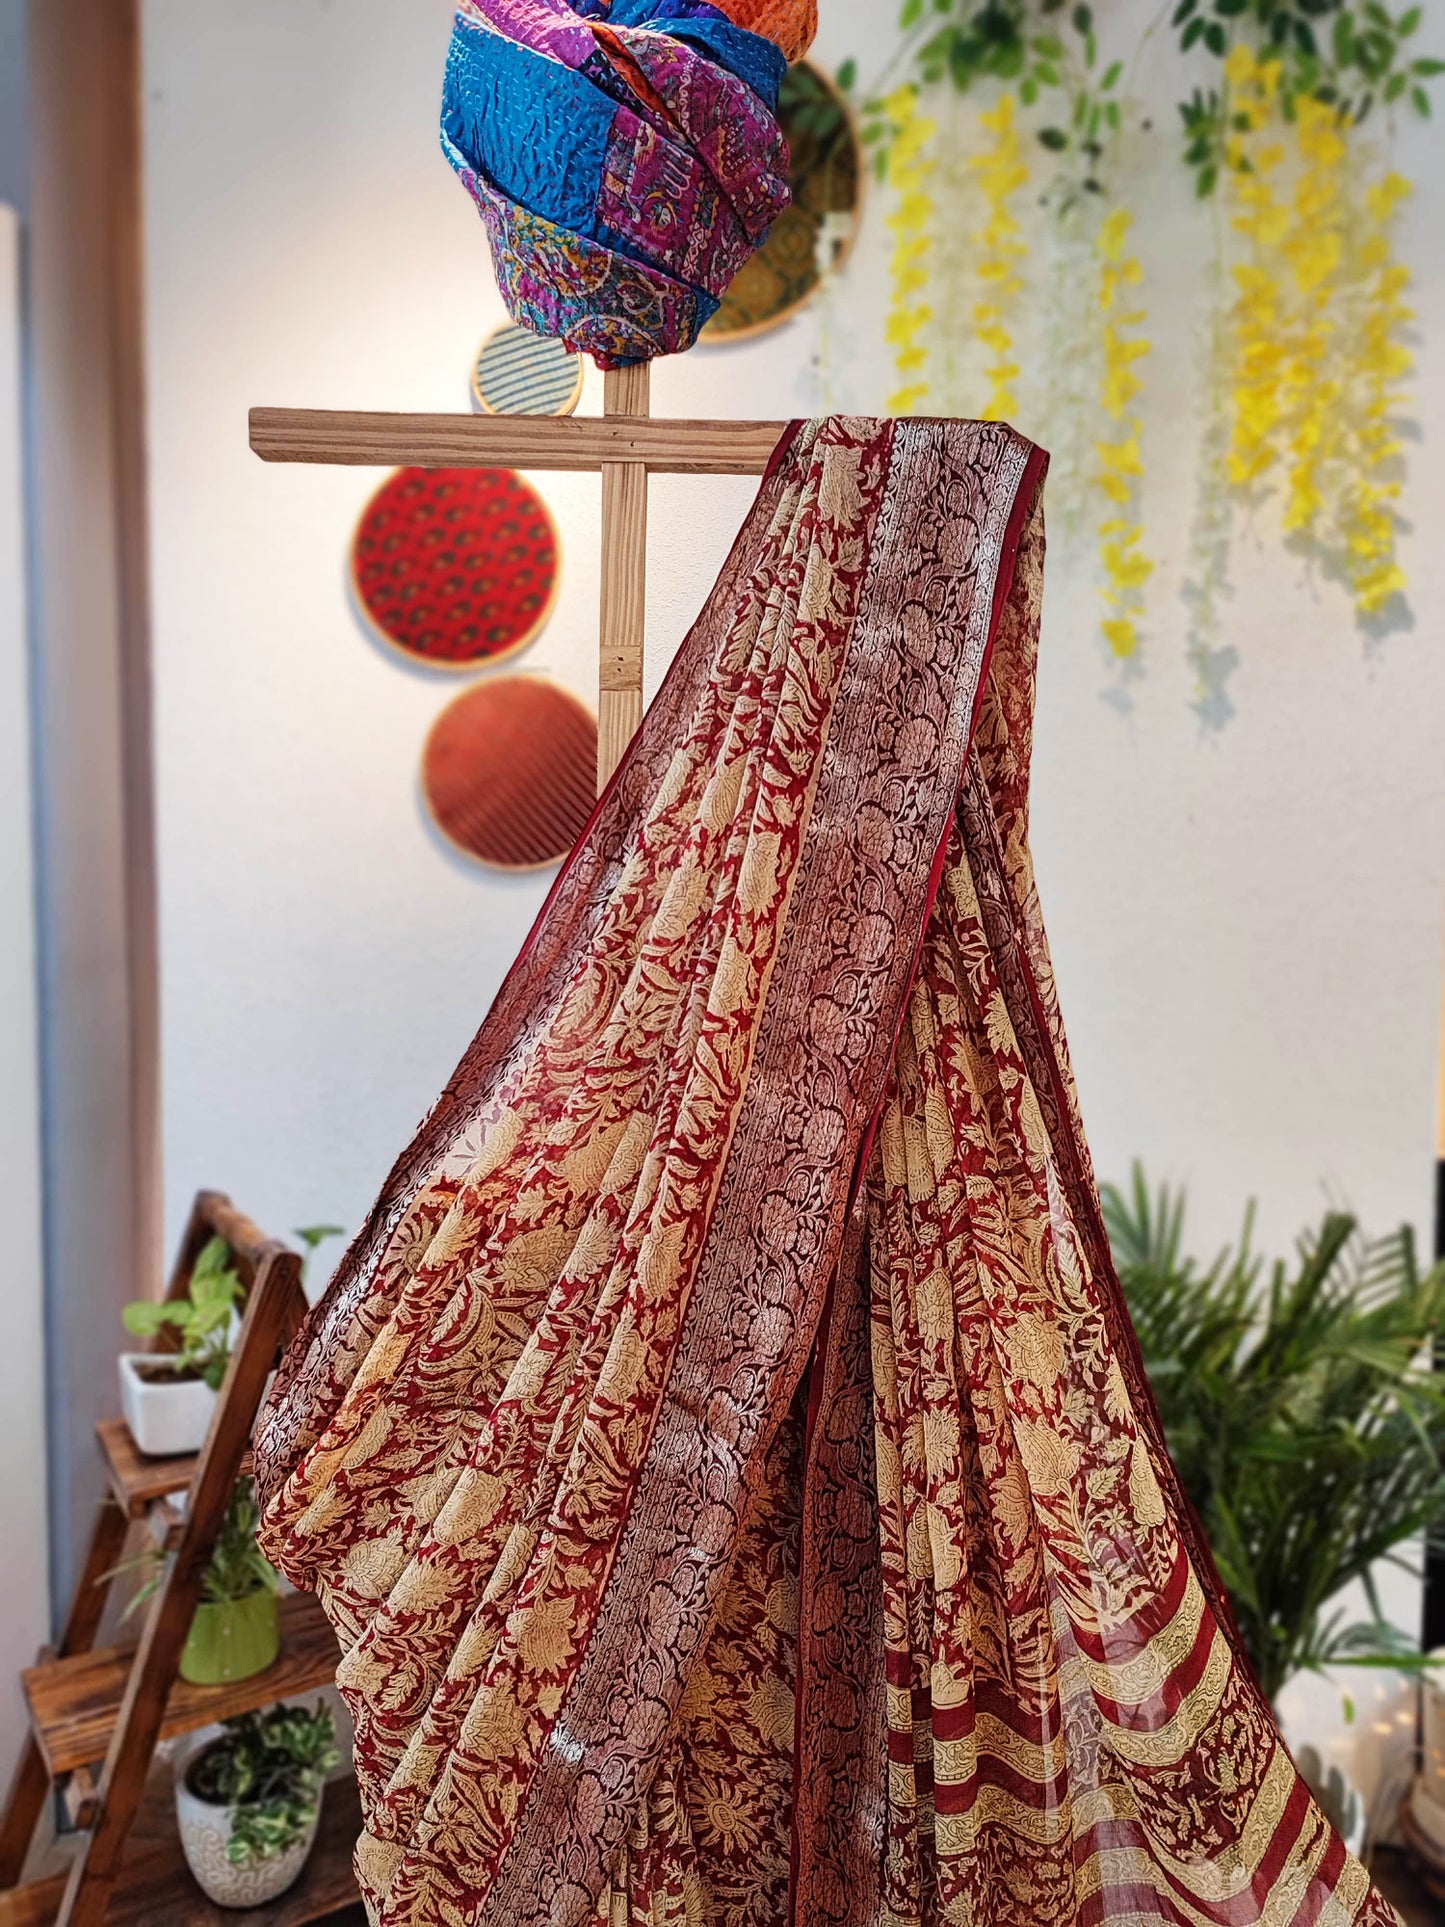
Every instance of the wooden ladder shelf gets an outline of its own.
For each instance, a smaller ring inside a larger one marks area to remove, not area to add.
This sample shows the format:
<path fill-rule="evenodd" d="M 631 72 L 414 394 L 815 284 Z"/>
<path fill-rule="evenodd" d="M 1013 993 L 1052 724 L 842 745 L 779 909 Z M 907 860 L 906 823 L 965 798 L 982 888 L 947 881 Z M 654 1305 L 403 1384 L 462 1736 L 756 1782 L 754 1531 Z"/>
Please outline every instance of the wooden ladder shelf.
<path fill-rule="evenodd" d="M 327 411 L 257 408 L 250 412 L 250 446 L 265 461 L 310 464 L 432 466 L 490 466 L 602 474 L 601 614 L 599 648 L 599 789 L 605 785 L 642 718 L 648 475 L 657 474 L 763 475 L 787 424 L 779 421 L 656 420 L 649 415 L 650 363 L 606 373 L 602 418 L 554 418 Z"/>
<path fill-rule="evenodd" d="M 247 1470 L 251 1430 L 269 1373 L 306 1312 L 299 1255 L 263 1234 L 218 1192 L 197 1197 L 166 1296 L 185 1296 L 197 1258 L 214 1235 L 228 1243 L 246 1295 L 241 1324 L 205 1445 L 198 1456 L 174 1459 L 143 1458 L 122 1421 L 97 1428 L 110 1488 L 96 1522 L 60 1646 L 22 1676 L 32 1722 L 0 1823 L 0 1927 L 100 1927 L 101 1922 L 187 1923 L 191 1927 L 246 1919 L 288 1927 L 342 1908 L 358 1898 L 349 1858 L 361 1822 L 354 1786 L 329 1788 L 318 1843 L 300 1883 L 270 1907 L 243 1916 L 211 1906 L 189 1877 L 176 1833 L 168 1773 L 151 1770 L 159 1742 L 227 1717 L 319 1689 L 333 1680 L 339 1649 L 315 1599 L 298 1595 L 282 1602 L 282 1655 L 265 1673 L 232 1684 L 199 1688 L 179 1679 L 180 1658 L 205 1573 L 237 1479 Z M 140 1525 L 172 1556 L 138 1641 L 97 1650 L 95 1641 L 128 1534 Z M 38 1819 L 52 1786 L 62 1791 L 81 1840 L 68 1874 L 19 1885 Z"/>

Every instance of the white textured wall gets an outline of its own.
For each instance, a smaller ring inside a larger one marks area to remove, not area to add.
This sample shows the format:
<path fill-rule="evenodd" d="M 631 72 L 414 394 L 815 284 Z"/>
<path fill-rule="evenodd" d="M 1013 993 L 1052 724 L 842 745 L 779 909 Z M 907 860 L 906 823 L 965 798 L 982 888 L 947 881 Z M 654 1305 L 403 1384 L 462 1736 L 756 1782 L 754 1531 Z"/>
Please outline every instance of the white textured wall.
<path fill-rule="evenodd" d="M 168 1206 L 173 1226 L 197 1183 L 219 1183 L 277 1229 L 323 1216 L 353 1224 L 477 1024 L 545 891 L 546 879 L 487 878 L 449 855 L 426 827 L 415 790 L 422 736 L 455 684 L 400 668 L 359 633 L 343 593 L 348 532 L 376 477 L 367 471 L 266 468 L 246 453 L 244 412 L 251 402 L 457 409 L 476 341 L 500 315 L 478 222 L 437 152 L 435 124 L 449 0 L 147 0 L 150 283 Z M 1170 151 L 1175 76 L 1162 46 L 1144 77 L 1157 110 L 1151 175 L 1136 197 L 1156 353 L 1148 369 L 1149 538 L 1161 565 L 1150 599 L 1150 668 L 1126 717 L 1104 700 L 1088 562 L 1054 559 L 1047 602 L 1037 754 L 1035 847 L 1091 1137 L 1102 1173 L 1122 1175 L 1134 1156 L 1191 1184 L 1200 1239 L 1227 1234 L 1254 1193 L 1266 1238 L 1281 1246 L 1329 1199 L 1353 1203 L 1374 1227 L 1428 1218 L 1445 897 L 1445 544 L 1445 178 L 1439 133 L 1409 128 L 1399 158 L 1421 187 L 1404 223 L 1423 327 L 1407 558 L 1418 627 L 1367 650 L 1335 592 L 1312 590 L 1272 541 L 1241 543 L 1232 611 L 1237 719 L 1205 736 L 1189 709 L 1179 592 L 1195 462 L 1196 337 L 1207 231 Z M 657 412 L 786 415 L 813 407 L 816 321 L 810 316 L 760 342 L 663 365 L 654 386 Z M 680 480 L 655 486 L 650 682 L 708 587 L 747 497 L 747 484 Z M 595 482 L 544 476 L 566 545 L 563 597 L 550 630 L 523 661 L 592 693 L 597 539 Z M 891 385 L 881 346 L 887 242 L 876 200 L 846 279 L 835 400 L 877 410 Z M 824 0 L 823 61 L 879 53 L 879 0 Z"/>
<path fill-rule="evenodd" d="M 31 797 L 30 712 L 24 559 L 20 361 L 20 223 L 14 209 L 0 202 L 0 903 L 5 907 L 0 922 L 0 1222 L 5 1228 L 3 1269 L 0 1273 L 5 1339 L 0 1356 L 0 1540 L 6 1551 L 0 1563 L 0 1759 L 13 1759 L 27 1724 L 17 1671 L 31 1664 L 50 1631 L 46 1506 L 44 1382 L 35 899 Z"/>

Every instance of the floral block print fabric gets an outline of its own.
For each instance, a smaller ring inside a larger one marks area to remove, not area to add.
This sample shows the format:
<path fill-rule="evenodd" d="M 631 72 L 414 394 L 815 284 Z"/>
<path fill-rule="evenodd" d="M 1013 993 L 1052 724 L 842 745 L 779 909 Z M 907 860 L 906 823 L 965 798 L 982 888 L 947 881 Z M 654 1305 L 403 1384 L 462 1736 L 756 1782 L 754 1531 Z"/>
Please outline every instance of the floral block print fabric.
<path fill-rule="evenodd" d="M 788 203 L 786 144 L 777 121 L 778 95 L 788 60 L 769 23 L 789 46 L 805 31 L 796 6 L 750 0 L 725 9 L 706 0 L 464 0 L 447 62 L 442 125 L 443 150 L 473 196 L 487 228 L 500 290 L 515 321 L 613 367 L 687 349 L 716 309 L 721 295 Z"/>
<path fill-rule="evenodd" d="M 1002 425 L 836 419 L 790 432 L 705 609 L 484 1024 L 283 1366 L 255 1442 L 268 1552 L 298 1584 L 316 1589 L 339 1633 L 366 1818 L 356 1868 L 373 1920 L 386 1927 L 1385 1927 L 1394 1919 L 1309 1797 L 1238 1652 L 1225 1598 L 1173 1477 L 1100 1225 L 1029 864 L 1026 805 L 1043 551 L 1040 454 Z"/>

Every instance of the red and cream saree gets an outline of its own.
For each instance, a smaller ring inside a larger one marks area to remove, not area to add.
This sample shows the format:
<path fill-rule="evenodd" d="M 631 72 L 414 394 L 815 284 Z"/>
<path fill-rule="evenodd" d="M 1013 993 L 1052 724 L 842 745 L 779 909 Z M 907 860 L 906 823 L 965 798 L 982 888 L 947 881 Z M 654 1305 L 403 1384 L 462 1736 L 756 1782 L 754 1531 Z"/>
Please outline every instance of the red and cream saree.
<path fill-rule="evenodd" d="M 298 1584 L 318 1590 L 339 1632 L 367 1823 L 356 1863 L 374 1920 L 390 1927 L 1122 1927 L 1123 1923 L 1385 1927 L 1393 1918 L 1304 1790 L 1237 1652 L 1212 1568 L 1174 1482 L 1108 1254 L 1070 1078 L 1026 843 L 1031 716 L 1043 557 L 1040 453 L 1001 425 L 838 420 L 796 428 L 779 453 L 715 590 L 486 1021 L 283 1367 L 257 1442 L 269 1553 Z"/>

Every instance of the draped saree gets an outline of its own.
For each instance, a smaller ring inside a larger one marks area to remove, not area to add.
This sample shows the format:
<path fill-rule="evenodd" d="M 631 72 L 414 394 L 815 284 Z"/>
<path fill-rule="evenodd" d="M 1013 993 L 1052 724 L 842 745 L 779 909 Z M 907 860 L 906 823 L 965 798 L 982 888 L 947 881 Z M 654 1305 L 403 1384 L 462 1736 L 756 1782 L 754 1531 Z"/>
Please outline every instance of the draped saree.
<path fill-rule="evenodd" d="M 356 1866 L 372 1919 L 391 1927 L 1123 1927 L 1124 1923 L 1386 1927 L 1394 1918 L 1303 1788 L 1237 1649 L 1226 1603 L 1170 1467 L 1103 1235 L 1064 1045 L 1025 837 L 1042 558 L 1041 454 L 1003 425 L 830 419 L 787 436 L 712 595 L 481 1030 L 282 1367 L 256 1442 L 268 1552 L 296 1583 L 317 1590 L 339 1633 L 366 1821 Z"/>

